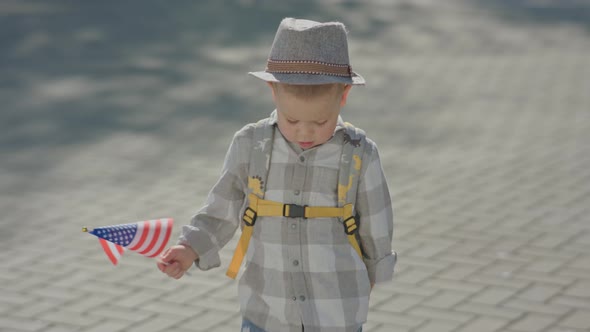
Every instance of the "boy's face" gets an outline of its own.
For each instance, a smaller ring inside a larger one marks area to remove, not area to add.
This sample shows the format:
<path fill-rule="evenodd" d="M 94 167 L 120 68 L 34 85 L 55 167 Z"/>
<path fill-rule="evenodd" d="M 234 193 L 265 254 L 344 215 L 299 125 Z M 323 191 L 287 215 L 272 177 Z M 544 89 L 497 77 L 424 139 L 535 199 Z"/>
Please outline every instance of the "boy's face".
<path fill-rule="evenodd" d="M 273 92 L 273 99 L 277 108 L 278 122 L 278 127 L 285 138 L 290 142 L 297 144 L 304 150 L 326 143 L 333 135 L 341 109 L 346 103 L 346 99 L 351 86 L 347 84 L 342 90 L 336 87 L 329 93 L 311 97 L 299 97 L 294 94 L 284 90 L 280 84 L 270 85 Z"/>

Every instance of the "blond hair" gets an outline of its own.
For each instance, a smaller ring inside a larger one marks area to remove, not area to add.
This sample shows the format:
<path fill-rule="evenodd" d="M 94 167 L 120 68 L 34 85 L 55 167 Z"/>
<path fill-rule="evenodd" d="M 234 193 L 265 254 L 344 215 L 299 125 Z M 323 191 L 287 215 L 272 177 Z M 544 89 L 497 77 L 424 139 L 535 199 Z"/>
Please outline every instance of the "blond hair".
<path fill-rule="evenodd" d="M 281 90 L 298 98 L 311 99 L 317 97 L 324 96 L 329 94 L 333 94 L 336 96 L 340 96 L 344 90 L 346 85 L 345 84 L 337 83 L 324 84 L 310 85 L 288 84 L 282 83 L 271 82 L 272 86 L 275 91 Z"/>

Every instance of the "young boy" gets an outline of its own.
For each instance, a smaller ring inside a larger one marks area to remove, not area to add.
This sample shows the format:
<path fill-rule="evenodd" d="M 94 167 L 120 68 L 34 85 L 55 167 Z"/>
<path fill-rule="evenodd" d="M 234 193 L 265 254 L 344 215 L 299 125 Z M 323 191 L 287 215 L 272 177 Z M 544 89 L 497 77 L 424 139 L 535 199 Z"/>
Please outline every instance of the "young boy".
<path fill-rule="evenodd" d="M 239 282 L 239 296 L 243 318 L 242 331 L 360 331 L 367 317 L 370 291 L 375 283 L 389 281 L 392 277 L 396 256 L 391 249 L 393 222 L 390 196 L 381 165 L 376 145 L 361 132 L 343 121 L 339 115 L 352 85 L 364 85 L 364 79 L 350 69 L 346 32 L 343 24 L 336 22 L 324 23 L 288 18 L 281 22 L 276 34 L 265 71 L 249 73 L 267 82 L 277 109 L 266 120 L 246 126 L 236 133 L 226 157 L 220 179 L 210 192 L 206 204 L 193 218 L 190 225 L 184 226 L 178 244 L 168 249 L 161 257 L 158 269 L 177 280 L 194 264 L 203 271 L 220 266 L 219 251 L 232 237 L 239 226 L 243 227 L 242 236 L 227 275 L 234 278 L 240 265 L 242 255 L 246 254 L 246 266 Z"/>

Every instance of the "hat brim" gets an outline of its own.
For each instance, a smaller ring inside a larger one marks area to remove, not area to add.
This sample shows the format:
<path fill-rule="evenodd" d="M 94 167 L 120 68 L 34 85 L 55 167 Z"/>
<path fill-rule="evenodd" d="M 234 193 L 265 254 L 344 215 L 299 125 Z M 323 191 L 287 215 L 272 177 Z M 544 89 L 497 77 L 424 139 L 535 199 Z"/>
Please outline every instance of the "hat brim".
<path fill-rule="evenodd" d="M 297 85 L 313 85 L 337 83 L 356 85 L 365 85 L 365 79 L 357 73 L 353 72 L 351 77 L 310 74 L 295 74 L 271 73 L 264 71 L 257 72 L 249 72 L 248 74 L 268 82 L 273 82 Z"/>

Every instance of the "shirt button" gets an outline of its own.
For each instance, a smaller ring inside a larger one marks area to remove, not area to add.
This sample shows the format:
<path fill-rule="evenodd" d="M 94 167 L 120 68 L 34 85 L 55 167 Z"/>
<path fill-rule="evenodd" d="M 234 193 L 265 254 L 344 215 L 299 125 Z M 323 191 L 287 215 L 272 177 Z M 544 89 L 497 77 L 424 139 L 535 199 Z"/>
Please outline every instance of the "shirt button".
<path fill-rule="evenodd" d="M 299 265 L 299 261 L 298 260 L 294 260 L 293 263 L 294 266 L 298 266 Z"/>
<path fill-rule="evenodd" d="M 294 193 L 295 195 L 299 195 L 300 194 L 300 190 L 295 190 Z"/>
<path fill-rule="evenodd" d="M 296 295 L 295 297 L 294 295 L 292 298 L 293 301 L 296 301 L 297 299 Z"/>
<path fill-rule="evenodd" d="M 305 296 L 302 295 L 299 297 L 300 301 L 305 301 L 306 297 L 305 299 Z"/>
<path fill-rule="evenodd" d="M 291 228 L 294 229 L 296 229 L 297 225 L 295 224 L 291 224 Z"/>
<path fill-rule="evenodd" d="M 303 162 L 305 161 L 305 157 L 304 156 L 300 156 L 299 159 L 302 163 Z"/>

